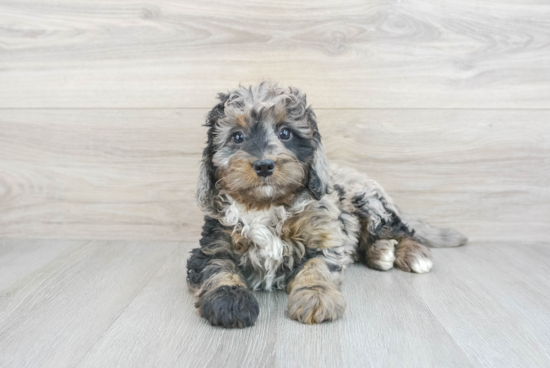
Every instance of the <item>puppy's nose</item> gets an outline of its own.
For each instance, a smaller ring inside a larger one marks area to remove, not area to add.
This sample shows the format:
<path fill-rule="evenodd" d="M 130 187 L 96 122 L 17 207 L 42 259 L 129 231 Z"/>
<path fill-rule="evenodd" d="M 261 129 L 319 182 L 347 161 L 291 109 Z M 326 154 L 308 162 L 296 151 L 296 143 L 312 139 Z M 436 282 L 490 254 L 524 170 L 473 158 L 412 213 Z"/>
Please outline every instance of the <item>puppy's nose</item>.
<path fill-rule="evenodd" d="M 273 160 L 269 159 L 265 159 L 263 160 L 259 160 L 254 163 L 253 168 L 255 172 L 256 172 L 258 176 L 265 177 L 272 175 L 274 171 L 275 167 L 275 163 Z"/>

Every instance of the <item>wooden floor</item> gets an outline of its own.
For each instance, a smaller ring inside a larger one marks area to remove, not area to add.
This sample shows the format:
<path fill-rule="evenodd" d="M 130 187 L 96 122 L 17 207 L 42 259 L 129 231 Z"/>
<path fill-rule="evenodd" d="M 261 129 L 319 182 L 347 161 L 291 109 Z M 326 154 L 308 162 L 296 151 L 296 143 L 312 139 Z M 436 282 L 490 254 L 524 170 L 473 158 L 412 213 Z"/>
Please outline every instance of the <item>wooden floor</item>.
<path fill-rule="evenodd" d="M 197 315 L 185 283 L 185 261 L 192 245 L 183 243 L 108 241 L 32 241 L 13 240 L 0 242 L 0 366 L 5 367 L 309 367 L 429 367 L 550 367 L 550 285 L 547 280 L 550 269 L 550 249 L 547 244 L 489 243 L 474 243 L 458 249 L 434 249 L 435 267 L 430 274 L 418 275 L 398 271 L 378 272 L 356 264 L 347 271 L 343 289 L 348 305 L 344 318 L 336 322 L 313 326 L 302 325 L 284 317 L 287 295 L 283 292 L 256 292 L 261 311 L 255 327 L 239 330 L 226 330 L 212 327 Z"/>

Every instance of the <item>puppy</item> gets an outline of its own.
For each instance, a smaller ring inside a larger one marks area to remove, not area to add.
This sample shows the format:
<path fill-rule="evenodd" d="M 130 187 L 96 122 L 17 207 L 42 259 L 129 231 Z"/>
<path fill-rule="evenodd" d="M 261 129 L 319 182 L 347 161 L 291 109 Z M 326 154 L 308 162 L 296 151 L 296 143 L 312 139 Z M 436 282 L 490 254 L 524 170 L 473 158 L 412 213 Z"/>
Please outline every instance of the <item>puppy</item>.
<path fill-rule="evenodd" d="M 187 266 L 187 283 L 196 296 L 196 309 L 214 326 L 241 328 L 254 325 L 259 313 L 259 306 L 251 290 L 285 289 L 289 295 L 287 313 L 290 318 L 306 324 L 315 324 L 340 318 L 347 306 L 339 289 L 344 269 L 358 260 L 373 269 L 385 271 L 395 267 L 407 272 L 424 273 L 430 271 L 433 264 L 429 247 L 458 246 L 466 243 L 466 237 L 451 229 L 437 229 L 404 217 L 378 183 L 361 173 L 345 168 L 329 168 L 314 113 L 307 105 L 306 96 L 298 89 L 265 82 L 250 88 L 241 87 L 217 96 L 220 101 L 207 115 L 208 139 L 203 153 L 197 198 L 205 217 L 200 247 L 192 250 Z"/>

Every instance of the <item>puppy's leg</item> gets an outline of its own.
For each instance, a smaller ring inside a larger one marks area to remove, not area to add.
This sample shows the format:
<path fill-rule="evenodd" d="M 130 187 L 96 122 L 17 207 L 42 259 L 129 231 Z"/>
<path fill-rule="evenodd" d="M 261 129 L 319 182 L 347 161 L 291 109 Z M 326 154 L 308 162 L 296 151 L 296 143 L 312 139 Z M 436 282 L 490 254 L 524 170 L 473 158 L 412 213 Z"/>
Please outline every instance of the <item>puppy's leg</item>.
<path fill-rule="evenodd" d="M 395 246 L 398 242 L 395 240 L 377 240 L 372 244 L 368 246 L 365 252 L 365 262 L 368 267 L 378 270 L 385 271 L 393 268 L 394 263 L 396 259 L 395 256 Z"/>
<path fill-rule="evenodd" d="M 395 258 L 395 266 L 404 272 L 425 273 L 429 272 L 433 265 L 432 260 L 431 252 L 429 248 L 410 238 L 403 238 L 398 243 L 396 247 Z"/>
<path fill-rule="evenodd" d="M 242 328 L 254 325 L 259 313 L 258 302 L 246 285 L 236 264 L 230 259 L 225 258 L 221 259 L 209 258 L 199 249 L 195 249 L 188 263 L 188 282 L 197 297 L 195 305 L 201 315 L 205 318 L 214 326 L 219 326 L 227 328 Z"/>
<path fill-rule="evenodd" d="M 325 261 L 320 258 L 313 258 L 308 260 L 302 269 L 287 286 L 287 293 L 289 293 L 288 306 L 287 313 L 290 318 L 306 324 L 315 324 L 323 322 L 336 320 L 342 316 L 346 307 L 346 303 L 342 295 L 338 290 L 336 278 L 330 271 Z"/>

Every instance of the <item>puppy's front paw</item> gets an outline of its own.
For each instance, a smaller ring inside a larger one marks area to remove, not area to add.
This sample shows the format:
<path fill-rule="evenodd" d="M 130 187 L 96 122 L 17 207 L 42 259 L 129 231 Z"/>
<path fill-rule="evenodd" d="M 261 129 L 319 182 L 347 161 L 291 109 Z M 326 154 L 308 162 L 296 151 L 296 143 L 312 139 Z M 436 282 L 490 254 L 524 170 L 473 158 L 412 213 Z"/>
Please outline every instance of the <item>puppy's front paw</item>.
<path fill-rule="evenodd" d="M 200 296 L 199 300 L 197 301 L 196 306 L 199 310 L 201 315 L 209 321 L 212 326 L 219 326 L 227 328 L 241 328 L 253 326 L 259 314 L 259 308 L 257 300 L 248 289 L 240 286 L 226 286 L 219 287 Z"/>
<path fill-rule="evenodd" d="M 410 239 L 404 239 L 398 244 L 396 253 L 395 266 L 403 271 L 418 273 L 426 273 L 430 271 L 433 265 L 430 249 L 423 245 Z"/>
<path fill-rule="evenodd" d="M 291 291 L 289 296 L 287 313 L 290 318 L 306 324 L 315 324 L 327 321 L 334 321 L 342 316 L 346 307 L 346 303 L 341 293 L 333 286 L 329 284 L 321 284 L 311 286 L 299 287 Z"/>

